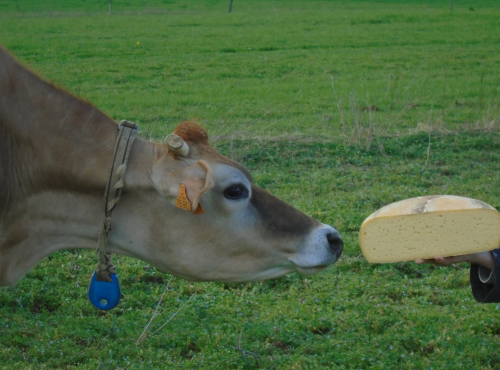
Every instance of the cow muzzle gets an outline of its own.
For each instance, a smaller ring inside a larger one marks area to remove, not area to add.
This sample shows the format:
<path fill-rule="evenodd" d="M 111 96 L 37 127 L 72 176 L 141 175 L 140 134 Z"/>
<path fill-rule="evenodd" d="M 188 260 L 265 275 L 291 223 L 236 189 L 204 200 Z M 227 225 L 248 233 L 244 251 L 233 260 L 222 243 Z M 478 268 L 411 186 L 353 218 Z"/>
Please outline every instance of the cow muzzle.
<path fill-rule="evenodd" d="M 330 265 L 336 262 L 341 256 L 343 249 L 343 241 L 337 230 L 330 226 L 322 224 L 320 227 L 315 229 L 307 239 L 306 243 L 300 251 L 292 256 L 290 260 L 296 265 L 298 272 L 304 275 L 311 275 L 323 270 Z"/>

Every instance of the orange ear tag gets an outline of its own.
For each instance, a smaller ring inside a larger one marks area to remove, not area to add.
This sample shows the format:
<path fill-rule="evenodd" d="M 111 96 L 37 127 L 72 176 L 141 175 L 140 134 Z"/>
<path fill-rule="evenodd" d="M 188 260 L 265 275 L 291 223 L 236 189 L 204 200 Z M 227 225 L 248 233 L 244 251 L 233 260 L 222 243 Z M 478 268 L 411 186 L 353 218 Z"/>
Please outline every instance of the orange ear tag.
<path fill-rule="evenodd" d="M 191 203 L 187 197 L 185 185 L 181 183 L 180 185 L 180 189 L 178 197 L 176 198 L 175 203 L 176 207 L 189 211 L 192 209 Z M 201 214 L 205 213 L 203 208 L 199 202 L 198 204 L 198 208 L 192 213 L 197 214 Z"/>
<path fill-rule="evenodd" d="M 191 209 L 191 204 L 187 196 L 186 192 L 186 188 L 184 184 L 180 184 L 180 189 L 178 197 L 176 198 L 175 203 L 176 207 L 186 210 L 190 211 Z"/>

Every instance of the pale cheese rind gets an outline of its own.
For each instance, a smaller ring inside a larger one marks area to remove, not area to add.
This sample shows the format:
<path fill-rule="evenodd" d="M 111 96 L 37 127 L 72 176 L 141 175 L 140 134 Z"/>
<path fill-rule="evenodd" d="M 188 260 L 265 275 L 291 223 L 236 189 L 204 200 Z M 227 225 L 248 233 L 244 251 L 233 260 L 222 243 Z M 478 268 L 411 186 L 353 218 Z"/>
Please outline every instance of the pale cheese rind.
<path fill-rule="evenodd" d="M 447 196 L 431 196 L 408 199 L 385 206 L 368 217 L 363 223 L 360 230 L 359 237 L 361 250 L 370 263 L 381 263 L 407 261 L 423 258 L 424 259 L 433 258 L 438 255 L 443 256 L 453 256 L 473 253 L 495 249 L 500 246 L 500 213 L 493 207 L 483 202 L 469 198 L 445 195 Z"/>

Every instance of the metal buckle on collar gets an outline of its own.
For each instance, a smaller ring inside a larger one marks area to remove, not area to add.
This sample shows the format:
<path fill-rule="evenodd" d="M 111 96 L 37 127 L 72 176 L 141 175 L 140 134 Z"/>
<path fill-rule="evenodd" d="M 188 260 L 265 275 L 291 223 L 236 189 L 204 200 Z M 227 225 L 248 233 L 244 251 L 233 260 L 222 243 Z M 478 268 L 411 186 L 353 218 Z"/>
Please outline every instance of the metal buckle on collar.
<path fill-rule="evenodd" d="M 120 130 L 122 126 L 124 126 L 133 129 L 135 129 L 135 133 L 137 134 L 139 130 L 139 125 L 136 124 L 132 122 L 126 120 L 122 120 L 119 124 L 118 127 Z"/>

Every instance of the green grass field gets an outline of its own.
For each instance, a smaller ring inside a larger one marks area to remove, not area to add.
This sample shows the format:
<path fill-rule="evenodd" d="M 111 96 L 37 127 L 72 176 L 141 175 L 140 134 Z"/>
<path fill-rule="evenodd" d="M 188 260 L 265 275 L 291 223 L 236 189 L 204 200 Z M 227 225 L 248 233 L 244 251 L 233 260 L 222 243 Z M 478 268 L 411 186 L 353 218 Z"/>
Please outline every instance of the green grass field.
<path fill-rule="evenodd" d="M 308 278 L 295 274 L 265 282 L 244 284 L 190 283 L 173 277 L 146 339 L 136 343 L 156 309 L 170 277 L 138 260 L 115 256 L 124 295 L 119 307 L 108 313 L 94 310 L 86 298 L 87 283 L 96 261 L 93 251 L 63 251 L 48 257 L 15 286 L 0 290 L 0 369 L 346 369 L 500 369 L 500 304 L 478 305 L 470 295 L 467 264 L 445 269 L 408 263 L 369 265 L 359 251 L 358 230 L 364 218 L 383 205 L 406 198 L 432 194 L 454 194 L 480 199 L 500 209 L 499 171 L 500 153 L 500 7 L 496 1 L 455 1 L 451 12 L 448 1 L 350 1 L 234 1 L 232 14 L 227 13 L 229 1 L 114 1 L 111 16 L 107 1 L 48 0 L 0 0 L 0 43 L 38 73 L 90 101 L 117 120 L 127 119 L 141 124 L 141 136 L 159 141 L 184 119 L 198 117 L 211 136 L 213 145 L 251 170 L 256 183 L 310 215 L 339 229 L 345 240 L 345 253 L 339 262 L 325 272 Z M 153 335 L 186 302 L 175 318 Z"/>

